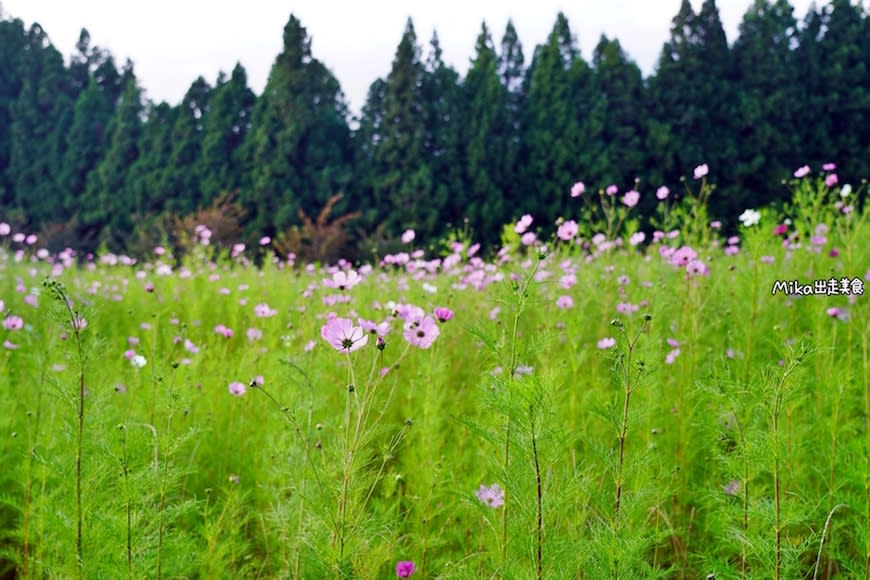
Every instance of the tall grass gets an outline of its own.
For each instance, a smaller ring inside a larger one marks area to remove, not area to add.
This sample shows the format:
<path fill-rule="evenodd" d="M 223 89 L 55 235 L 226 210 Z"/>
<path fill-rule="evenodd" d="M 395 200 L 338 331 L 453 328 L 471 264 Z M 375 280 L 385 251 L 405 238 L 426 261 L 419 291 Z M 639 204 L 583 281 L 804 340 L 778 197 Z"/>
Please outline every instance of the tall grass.
<path fill-rule="evenodd" d="M 266 264 L 258 269 L 239 259 L 212 256 L 204 246 L 179 262 L 164 256 L 57 266 L 6 241 L 0 248 L 1 349 L 0 484 L 0 572 L 35 577 L 199 577 L 386 578 L 401 575 L 448 578 L 523 578 L 870 577 L 870 308 L 863 294 L 801 296 L 772 291 L 776 280 L 870 284 L 870 229 L 861 191 L 845 197 L 819 179 L 796 180 L 793 204 L 745 218 L 734 240 L 709 224 L 704 204 L 712 191 L 703 178 L 680 201 L 662 200 L 658 218 L 662 233 L 639 242 L 629 203 L 605 193 L 588 205 L 576 238 L 563 219 L 557 237 L 520 240 L 530 223 L 505 228 L 504 251 L 484 261 L 466 239 L 448 244 L 446 254 L 396 255 L 373 267 Z M 323 332 L 333 318 L 380 323 L 359 351 L 339 348 Z M 418 344 L 426 316 L 438 331 L 433 343 Z M 360 284 L 335 288 L 336 275 L 361 272 Z M 454 316 L 435 322 L 435 308 L 449 306 Z"/>

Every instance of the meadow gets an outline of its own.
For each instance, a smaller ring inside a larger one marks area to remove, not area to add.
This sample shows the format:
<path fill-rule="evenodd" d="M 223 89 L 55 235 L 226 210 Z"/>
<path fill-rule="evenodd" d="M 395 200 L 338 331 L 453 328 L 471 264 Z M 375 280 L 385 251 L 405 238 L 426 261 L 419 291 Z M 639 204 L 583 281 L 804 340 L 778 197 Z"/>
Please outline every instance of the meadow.
<path fill-rule="evenodd" d="M 706 202 L 715 191 L 703 165 L 683 183 L 685 191 L 645 191 L 659 201 L 653 229 L 639 231 L 637 192 L 567 185 L 578 211 L 555 224 L 540 224 L 528 215 L 505 227 L 502 248 L 485 255 L 466 230 L 440 242 L 403 235 L 404 250 L 382 256 L 375 264 L 308 264 L 273 254 L 265 237 L 257 247 L 214 248 L 205 226 L 191 232 L 195 250 L 182 256 L 160 246 L 149 256 L 50 254 L 34 239 L 6 228 L 0 252 L 0 386 L 0 572 L 16 578 L 870 578 L 870 307 L 864 290 L 870 282 L 870 227 L 864 187 L 839 185 L 830 166 L 796 171 L 789 203 L 777 208 L 746 208 L 733 235 L 706 215 Z"/>

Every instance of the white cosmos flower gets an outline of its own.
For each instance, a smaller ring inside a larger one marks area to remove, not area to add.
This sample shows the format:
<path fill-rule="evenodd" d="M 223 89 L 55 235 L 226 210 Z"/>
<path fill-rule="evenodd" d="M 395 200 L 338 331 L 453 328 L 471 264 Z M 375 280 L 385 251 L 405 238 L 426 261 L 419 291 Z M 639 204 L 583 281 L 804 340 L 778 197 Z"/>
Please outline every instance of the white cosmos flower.
<path fill-rule="evenodd" d="M 143 368 L 147 363 L 147 359 L 142 355 L 136 355 L 131 358 L 131 363 L 134 367 L 139 368 Z"/>
<path fill-rule="evenodd" d="M 750 227 L 759 223 L 761 218 L 761 215 L 759 211 L 752 209 L 746 209 L 738 218 L 745 227 Z"/>

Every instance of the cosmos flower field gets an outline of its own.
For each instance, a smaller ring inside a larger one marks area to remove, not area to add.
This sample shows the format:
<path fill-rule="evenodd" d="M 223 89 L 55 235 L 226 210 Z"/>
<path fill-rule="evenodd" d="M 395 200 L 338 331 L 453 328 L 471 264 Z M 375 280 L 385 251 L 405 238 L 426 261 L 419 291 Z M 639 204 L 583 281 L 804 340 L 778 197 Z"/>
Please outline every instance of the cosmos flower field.
<path fill-rule="evenodd" d="M 272 252 L 266 238 L 255 248 L 216 249 L 205 226 L 196 229 L 196 250 L 182 257 L 160 246 L 149 256 L 54 254 L 40 248 L 39 239 L 0 224 L 0 342 L 0 455 L 0 572 L 23 578 L 796 578 L 867 577 L 870 572 L 870 308 L 864 288 L 870 283 L 870 228 L 864 188 L 838 184 L 832 166 L 795 171 L 792 202 L 781 208 L 747 208 L 731 233 L 706 215 L 708 168 L 699 166 L 684 191 L 566 188 L 578 211 L 553 225 L 526 214 L 505 228 L 502 247 L 486 254 L 468 235 L 438 243 L 404 232 L 403 249 L 372 264 L 307 264 Z M 658 199 L 654 229 L 640 230 L 632 213 L 641 195 Z"/>

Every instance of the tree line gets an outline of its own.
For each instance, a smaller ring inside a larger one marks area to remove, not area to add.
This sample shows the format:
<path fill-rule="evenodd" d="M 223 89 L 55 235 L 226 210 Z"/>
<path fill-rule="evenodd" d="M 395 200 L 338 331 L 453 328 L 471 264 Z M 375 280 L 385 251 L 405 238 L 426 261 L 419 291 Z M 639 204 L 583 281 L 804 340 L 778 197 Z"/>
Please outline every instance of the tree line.
<path fill-rule="evenodd" d="M 715 0 L 705 0 L 698 13 L 684 0 L 662 49 L 655 72 L 646 78 L 616 40 L 602 35 L 589 60 L 582 56 L 567 19 L 560 12 L 546 41 L 528 57 L 511 21 L 498 42 L 484 22 L 476 40 L 474 56 L 465 78 L 443 60 L 436 32 L 424 49 L 409 18 L 387 77 L 373 81 L 360 115 L 352 118 L 337 78 L 311 51 L 311 36 L 294 15 L 283 29 L 283 51 L 276 57 L 262 95 L 252 92 L 241 64 L 214 79 L 196 78 L 179 105 L 145 100 L 131 60 L 120 65 L 83 30 L 68 65 L 38 23 L 26 28 L 21 20 L 3 16 L 0 25 L 0 218 L 19 228 L 42 232 L 46 244 L 129 249 L 135 239 L 158 235 L 168 216 L 188 216 L 229 203 L 238 210 L 235 236 L 249 240 L 292 230 L 327 206 L 338 215 L 355 212 L 348 241 L 361 245 L 393 240 L 406 228 L 414 228 L 422 239 L 433 240 L 456 228 L 470 227 L 477 241 L 497 242 L 504 224 L 527 212 L 546 223 L 572 214 L 571 185 L 581 179 L 592 189 L 613 184 L 642 191 L 641 215 L 650 213 L 658 185 L 676 190 L 695 165 L 707 163 L 717 184 L 710 213 L 730 224 L 743 209 L 781 201 L 789 193 L 782 183 L 799 165 L 837 162 L 841 182 L 870 176 L 870 19 L 862 6 L 843 0 L 812 8 L 799 23 L 788 0 L 755 0 L 744 15 L 736 41 L 729 47 Z"/>

